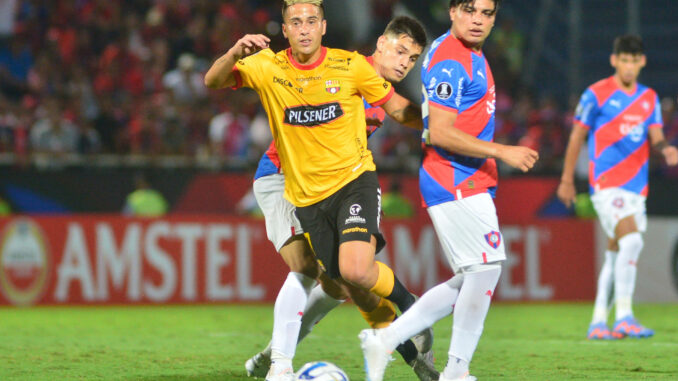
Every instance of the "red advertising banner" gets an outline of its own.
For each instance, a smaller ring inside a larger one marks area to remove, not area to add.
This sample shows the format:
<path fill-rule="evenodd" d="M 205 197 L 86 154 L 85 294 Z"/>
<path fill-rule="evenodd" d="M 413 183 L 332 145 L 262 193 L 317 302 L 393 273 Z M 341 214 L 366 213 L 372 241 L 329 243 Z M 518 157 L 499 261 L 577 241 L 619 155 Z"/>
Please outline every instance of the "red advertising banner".
<path fill-rule="evenodd" d="M 61 217 L 20 217 L 0 219 L 0 305 L 65 304 L 178 303 L 265 302 L 274 300 L 287 272 L 287 268 L 267 239 L 263 220 L 248 218 L 208 216 L 171 216 L 159 219 L 139 219 L 108 215 L 85 215 Z M 497 299 L 518 301 L 592 299 L 595 291 L 593 222 L 569 220 L 537 220 L 528 224 L 504 225 L 502 231 L 508 255 L 496 295 Z M 392 266 L 402 281 L 414 292 L 421 293 L 452 276 L 430 222 L 423 217 L 419 220 L 385 220 L 382 227 L 389 245 L 377 258 Z"/>

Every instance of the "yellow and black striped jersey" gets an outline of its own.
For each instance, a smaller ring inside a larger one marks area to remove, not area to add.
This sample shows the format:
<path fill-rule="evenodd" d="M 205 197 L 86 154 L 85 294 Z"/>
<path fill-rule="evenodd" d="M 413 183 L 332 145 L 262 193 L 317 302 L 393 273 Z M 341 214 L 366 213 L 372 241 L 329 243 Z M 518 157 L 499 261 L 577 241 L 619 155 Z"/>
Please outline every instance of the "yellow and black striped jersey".
<path fill-rule="evenodd" d="M 393 93 L 391 84 L 379 76 L 360 53 L 322 47 L 321 56 L 316 62 L 308 65 L 301 65 L 294 60 L 289 49 L 275 53 L 268 48 L 235 63 L 234 71 L 237 83 L 235 87 L 250 87 L 257 92 L 268 115 L 273 137 L 280 156 L 282 170 L 286 177 L 285 196 L 294 206 L 307 206 L 325 199 L 366 171 L 376 169 L 370 152 L 367 147 L 366 125 L 363 98 L 373 106 L 379 106 L 389 100 Z"/>

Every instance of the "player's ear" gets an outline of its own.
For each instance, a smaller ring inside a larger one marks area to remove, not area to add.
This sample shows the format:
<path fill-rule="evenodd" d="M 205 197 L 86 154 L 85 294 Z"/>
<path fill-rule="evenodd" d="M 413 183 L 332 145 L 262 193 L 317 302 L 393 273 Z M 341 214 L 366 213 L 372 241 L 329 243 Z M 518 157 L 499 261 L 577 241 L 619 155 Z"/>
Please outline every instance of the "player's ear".
<path fill-rule="evenodd" d="M 282 33 L 285 39 L 289 38 L 287 36 L 286 29 L 286 25 L 283 21 L 282 26 Z"/>
<path fill-rule="evenodd" d="M 641 54 L 640 57 L 641 61 L 640 66 L 641 64 L 641 68 L 644 68 L 646 64 L 647 61 L 646 56 L 645 54 Z"/>
<path fill-rule="evenodd" d="M 377 45 L 377 50 L 379 51 L 383 51 L 384 47 L 384 45 L 386 42 L 386 36 L 382 35 L 378 38 Z"/>
<path fill-rule="evenodd" d="M 611 54 L 610 57 L 610 65 L 614 68 L 616 68 L 617 62 L 617 56 L 615 54 Z"/>
<path fill-rule="evenodd" d="M 326 28 L 327 26 L 326 19 L 323 18 L 322 23 L 322 35 L 324 36 L 326 33 Z"/>

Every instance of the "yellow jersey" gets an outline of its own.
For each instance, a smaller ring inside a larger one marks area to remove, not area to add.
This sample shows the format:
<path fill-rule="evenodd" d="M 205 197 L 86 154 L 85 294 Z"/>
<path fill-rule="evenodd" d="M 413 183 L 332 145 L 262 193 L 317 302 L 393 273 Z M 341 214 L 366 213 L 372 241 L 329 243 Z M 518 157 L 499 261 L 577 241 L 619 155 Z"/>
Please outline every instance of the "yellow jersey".
<path fill-rule="evenodd" d="M 234 88 L 249 87 L 257 92 L 268 115 L 270 125 L 285 177 L 285 196 L 293 205 L 301 207 L 314 204 L 330 196 L 366 171 L 375 170 L 372 154 L 367 147 L 366 125 L 363 98 L 373 106 L 379 106 L 388 101 L 394 92 L 390 83 L 379 76 L 363 55 L 356 52 L 321 47 L 321 57 L 314 63 L 304 66 L 294 60 L 289 49 L 275 53 L 268 48 L 238 61 L 233 69 L 237 83 Z"/>

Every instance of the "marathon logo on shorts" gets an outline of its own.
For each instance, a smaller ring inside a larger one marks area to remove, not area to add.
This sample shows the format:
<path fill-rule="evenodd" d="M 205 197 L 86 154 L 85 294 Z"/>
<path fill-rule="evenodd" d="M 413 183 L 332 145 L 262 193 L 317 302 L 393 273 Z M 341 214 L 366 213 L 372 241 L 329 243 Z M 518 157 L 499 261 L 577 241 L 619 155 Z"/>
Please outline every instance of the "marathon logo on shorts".
<path fill-rule="evenodd" d="M 485 238 L 487 242 L 492 248 L 497 249 L 501 243 L 501 236 L 499 232 L 495 231 L 491 231 L 490 233 L 484 235 Z"/>
<path fill-rule="evenodd" d="M 368 229 L 366 228 L 357 227 L 354 227 L 345 229 L 342 231 L 342 235 L 353 233 L 368 233 Z"/>
<path fill-rule="evenodd" d="M 344 115 L 343 110 L 338 102 L 327 103 L 327 104 L 311 106 L 310 105 L 293 107 L 285 109 L 285 118 L 284 123 L 290 125 L 310 127 L 313 127 L 328 123 Z"/>

